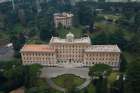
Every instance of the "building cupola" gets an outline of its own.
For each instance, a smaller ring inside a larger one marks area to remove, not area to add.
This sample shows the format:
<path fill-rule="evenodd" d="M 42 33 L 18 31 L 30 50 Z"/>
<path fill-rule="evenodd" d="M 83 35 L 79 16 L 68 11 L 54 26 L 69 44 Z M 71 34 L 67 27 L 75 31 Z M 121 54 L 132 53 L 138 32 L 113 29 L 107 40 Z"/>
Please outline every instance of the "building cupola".
<path fill-rule="evenodd" d="M 74 39 L 74 33 L 73 35 L 70 31 L 66 36 L 66 38 L 68 42 L 72 42 Z"/>

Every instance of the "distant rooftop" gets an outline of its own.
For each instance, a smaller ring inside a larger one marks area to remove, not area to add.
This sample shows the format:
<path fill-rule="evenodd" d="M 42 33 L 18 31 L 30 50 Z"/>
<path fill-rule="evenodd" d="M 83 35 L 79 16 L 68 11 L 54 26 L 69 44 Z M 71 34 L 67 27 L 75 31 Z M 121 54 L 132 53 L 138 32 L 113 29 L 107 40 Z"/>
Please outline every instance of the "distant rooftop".
<path fill-rule="evenodd" d="M 1 3 L 7 2 L 12 0 L 0 0 L 0 4 Z"/>
<path fill-rule="evenodd" d="M 121 52 L 117 45 L 92 45 L 92 46 L 85 50 L 85 52 Z"/>
<path fill-rule="evenodd" d="M 91 44 L 91 41 L 89 37 L 84 37 L 76 39 L 78 38 L 74 38 L 74 34 L 70 32 L 67 34 L 66 33 L 66 38 L 64 39 L 57 37 L 52 37 L 50 41 L 50 45 L 52 43 L 72 43 L 76 44 L 77 43 L 81 43 L 86 44 L 84 43 L 88 44 L 86 43 Z M 69 40 L 70 38 L 70 42 Z"/>
<path fill-rule="evenodd" d="M 29 45 L 24 45 L 22 49 L 21 50 L 22 53 L 23 51 L 26 52 L 54 52 L 56 51 L 51 48 L 50 49 L 48 45 L 37 45 L 31 44 Z"/>
<path fill-rule="evenodd" d="M 74 15 L 70 13 L 66 13 L 64 12 L 62 13 L 56 13 L 54 14 L 55 18 L 61 18 L 72 17 Z"/>

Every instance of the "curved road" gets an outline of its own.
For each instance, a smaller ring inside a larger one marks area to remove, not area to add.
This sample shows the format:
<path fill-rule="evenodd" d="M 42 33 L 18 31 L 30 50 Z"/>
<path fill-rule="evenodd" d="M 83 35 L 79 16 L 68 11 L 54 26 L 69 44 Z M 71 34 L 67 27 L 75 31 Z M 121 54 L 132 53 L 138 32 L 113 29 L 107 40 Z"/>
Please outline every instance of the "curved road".
<path fill-rule="evenodd" d="M 73 74 L 77 76 L 81 76 L 79 77 L 84 78 L 87 80 L 82 84 L 83 85 L 77 86 L 77 89 L 81 90 L 82 89 L 88 86 L 91 80 L 89 76 L 88 77 L 88 73 L 89 69 L 87 68 L 67 68 L 53 67 L 44 67 L 42 70 L 41 78 L 42 77 L 43 77 L 48 79 L 48 83 L 51 87 L 60 91 L 65 92 L 65 89 L 61 87 L 56 85 L 51 79 L 52 78 L 56 77 L 63 74 Z"/>

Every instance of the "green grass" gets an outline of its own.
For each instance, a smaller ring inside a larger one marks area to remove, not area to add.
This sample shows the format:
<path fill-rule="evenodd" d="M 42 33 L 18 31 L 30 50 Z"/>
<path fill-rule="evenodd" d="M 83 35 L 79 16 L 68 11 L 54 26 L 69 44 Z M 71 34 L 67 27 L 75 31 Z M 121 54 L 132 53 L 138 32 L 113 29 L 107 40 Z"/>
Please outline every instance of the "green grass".
<path fill-rule="evenodd" d="M 98 14 L 98 16 L 106 17 L 110 19 L 114 19 L 117 20 L 122 16 L 118 15 L 108 14 Z"/>
<path fill-rule="evenodd" d="M 58 85 L 65 88 L 64 84 L 65 80 L 65 79 L 72 80 L 74 80 L 75 85 L 78 86 L 82 84 L 82 82 L 83 84 L 85 80 L 77 76 L 70 74 L 66 74 L 59 76 L 55 78 L 53 78 L 53 81 Z M 93 84 L 91 82 L 87 87 L 87 89 L 88 93 L 95 93 L 96 91 L 95 90 L 95 86 L 91 85 Z M 81 93 L 84 93 L 84 89 L 83 89 L 77 92 Z M 62 93 L 59 91 L 53 90 L 54 93 Z M 70 79 L 68 79 L 68 78 L 69 78 Z M 71 84 L 70 83 L 70 85 L 71 85 Z"/>
<path fill-rule="evenodd" d="M 117 76 L 119 73 L 114 71 L 113 71 L 108 77 L 108 84 L 110 84 L 110 85 L 114 83 L 115 80 L 116 82 Z"/>
<path fill-rule="evenodd" d="M 82 27 L 76 27 L 78 28 L 73 27 L 69 29 L 67 29 L 61 28 L 57 30 L 57 32 L 60 38 L 65 38 L 66 34 L 70 32 L 72 32 L 75 36 L 77 38 L 81 37 L 82 33 Z"/>
<path fill-rule="evenodd" d="M 96 93 L 95 85 L 94 87 L 92 83 L 91 83 L 86 87 L 87 91 L 86 89 L 87 92 L 88 93 Z M 84 92 L 85 90 L 85 89 L 81 89 L 83 90 L 77 91 L 80 93 L 86 93 Z"/>
<path fill-rule="evenodd" d="M 92 86 L 94 85 L 90 83 L 87 88 L 88 89 L 88 93 L 95 93 L 96 91 L 95 90 L 95 86 Z"/>
<path fill-rule="evenodd" d="M 50 93 L 63 93 L 63 92 L 56 90 L 52 88 L 50 88 Z"/>
<path fill-rule="evenodd" d="M 117 24 L 107 24 L 100 22 L 96 22 L 95 25 L 99 28 L 106 32 L 107 33 L 113 33 L 118 30 L 120 29 L 115 25 Z"/>
<path fill-rule="evenodd" d="M 83 84 L 85 80 L 77 76 L 70 74 L 63 74 L 65 75 L 61 75 L 57 77 L 52 79 L 54 82 L 56 84 L 61 87 L 67 88 L 67 86 L 65 86 L 65 84 L 68 80 L 68 83 L 73 83 L 68 85 L 73 85 L 78 86 L 82 84 L 82 82 Z"/>

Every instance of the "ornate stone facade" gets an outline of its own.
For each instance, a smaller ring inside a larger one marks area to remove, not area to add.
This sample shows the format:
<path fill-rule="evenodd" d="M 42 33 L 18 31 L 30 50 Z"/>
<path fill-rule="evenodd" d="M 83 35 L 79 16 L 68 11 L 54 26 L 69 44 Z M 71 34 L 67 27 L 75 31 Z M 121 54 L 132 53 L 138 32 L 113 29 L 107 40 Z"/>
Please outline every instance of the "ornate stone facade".
<path fill-rule="evenodd" d="M 95 64 L 101 64 L 99 63 L 107 64 L 111 66 L 115 69 L 119 69 L 120 55 L 121 52 L 117 45 L 91 45 L 91 42 L 89 37 L 83 37 L 79 39 L 75 39 L 73 34 L 71 33 L 70 33 L 66 35 L 66 39 L 62 39 L 58 37 L 52 37 L 49 44 L 47 45 L 23 45 L 25 46 L 21 49 L 21 53 L 22 59 L 23 64 L 32 64 L 37 63 L 42 65 L 51 66 L 67 66 L 76 67 L 91 66 Z"/>
<path fill-rule="evenodd" d="M 63 25 L 64 27 L 68 28 L 72 26 L 72 22 L 73 14 L 67 13 L 55 13 L 54 16 L 54 23 L 56 28 L 58 28 L 59 24 Z"/>

